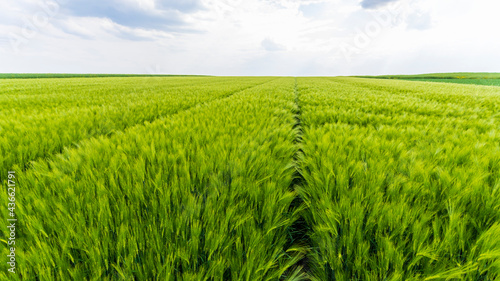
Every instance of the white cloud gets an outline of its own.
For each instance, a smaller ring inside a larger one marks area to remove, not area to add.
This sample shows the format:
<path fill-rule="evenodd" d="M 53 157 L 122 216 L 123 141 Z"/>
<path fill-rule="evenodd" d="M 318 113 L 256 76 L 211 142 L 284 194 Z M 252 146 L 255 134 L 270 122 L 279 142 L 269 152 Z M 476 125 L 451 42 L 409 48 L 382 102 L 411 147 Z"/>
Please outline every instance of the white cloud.
<path fill-rule="evenodd" d="M 265 38 L 261 43 L 261 45 L 265 50 L 273 52 L 274 51 L 283 51 L 287 49 L 284 46 L 277 43 L 271 39 L 269 38 Z"/>
<path fill-rule="evenodd" d="M 114 0 L 100 1 L 80 1 L 58 0 L 60 5 L 56 12 L 53 0 L 21 0 L 0 2 L 0 72 L 82 72 L 147 73 L 151 69 L 165 73 L 231 75 L 334 75 L 466 71 L 499 71 L 500 57 L 496 49 L 500 44 L 496 29 L 500 24 L 496 2 L 489 0 L 466 1 L 462 0 L 400 0 L 396 1 L 300 0 L 197 0 L 184 1 L 128 0 L 118 6 Z M 45 13 L 47 21 L 42 21 Z"/>
<path fill-rule="evenodd" d="M 392 2 L 398 1 L 396 0 L 362 0 L 361 2 L 361 6 L 364 8 L 370 9 L 382 7 Z"/>

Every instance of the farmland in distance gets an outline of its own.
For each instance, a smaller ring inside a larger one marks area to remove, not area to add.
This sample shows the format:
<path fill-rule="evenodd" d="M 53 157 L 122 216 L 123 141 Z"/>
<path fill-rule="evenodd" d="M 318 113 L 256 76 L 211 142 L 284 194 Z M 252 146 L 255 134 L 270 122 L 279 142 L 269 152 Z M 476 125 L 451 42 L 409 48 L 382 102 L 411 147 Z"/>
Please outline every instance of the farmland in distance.
<path fill-rule="evenodd" d="M 360 76 L 366 78 L 389 79 L 398 79 L 410 81 L 429 82 L 453 83 L 460 84 L 469 84 L 491 86 L 500 86 L 500 73 L 467 73 L 459 72 L 457 73 L 440 73 L 430 74 L 408 75 L 392 75 L 370 76 Z"/>
<path fill-rule="evenodd" d="M 1 264 L 0 280 L 498 280 L 500 276 L 500 87 L 447 83 L 428 83 L 402 80 L 343 77 L 88 77 L 0 79 L 0 174 L 4 188 L 8 171 L 16 171 L 16 249 L 17 275 L 9 275 L 6 261 Z M 2 258 L 10 254 L 7 244 L 8 228 L 1 229 Z M 9 201 L 5 191 L 1 198 L 1 206 L 8 206 Z M 7 222 L 8 212 L 0 212 L 1 221 Z"/>

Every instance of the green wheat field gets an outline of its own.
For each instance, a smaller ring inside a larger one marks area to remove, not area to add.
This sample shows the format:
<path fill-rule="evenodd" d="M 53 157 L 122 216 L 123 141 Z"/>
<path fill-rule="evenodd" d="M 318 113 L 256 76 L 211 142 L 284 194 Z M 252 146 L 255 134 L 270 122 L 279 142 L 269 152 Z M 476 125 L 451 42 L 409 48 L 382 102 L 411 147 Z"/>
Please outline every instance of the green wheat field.
<path fill-rule="evenodd" d="M 1 229 L 1 280 L 381 280 L 500 280 L 500 86 L 500 74 L 462 74 L 418 76 L 350 77 L 253 77 L 166 76 L 0 75 L 0 175 L 3 189 L 0 216 L 5 225 Z M 7 227 L 11 212 L 16 214 L 15 246 L 16 274 L 9 273 L 10 231 Z M 9 170 L 15 174 L 15 208 L 8 210 L 11 196 L 7 192 Z"/>

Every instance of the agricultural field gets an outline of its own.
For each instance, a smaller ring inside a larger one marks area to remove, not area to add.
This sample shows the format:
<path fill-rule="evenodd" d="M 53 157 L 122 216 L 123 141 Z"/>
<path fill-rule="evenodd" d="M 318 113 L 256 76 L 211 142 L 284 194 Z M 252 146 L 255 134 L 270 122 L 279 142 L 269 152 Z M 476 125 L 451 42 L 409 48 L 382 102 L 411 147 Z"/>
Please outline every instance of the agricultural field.
<path fill-rule="evenodd" d="M 148 74 L 77 74 L 55 73 L 52 74 L 48 73 L 39 74 L 37 73 L 0 73 L 0 79 L 34 79 L 57 78 L 92 78 L 115 77 L 115 78 L 122 77 L 184 77 L 188 78 L 197 77 L 207 77 L 202 75 L 170 75 Z"/>
<path fill-rule="evenodd" d="M 497 280 L 500 276 L 500 175 L 499 92 L 486 87 L 425 84 L 399 81 L 381 81 L 361 79 L 299 79 L 299 88 L 303 125 L 301 169 L 305 184 L 299 189 L 309 211 L 306 217 L 310 228 L 315 275 L 322 280 Z"/>
<path fill-rule="evenodd" d="M 500 88 L 488 86 L 345 77 L 98 77 L 35 78 L 26 79 L 0 79 L 0 177 L 5 191 L 1 197 L 1 220 L 8 226 L 8 219 L 15 218 L 16 229 L 1 227 L 1 280 L 500 280 Z M 12 247 L 15 247 L 15 275 L 11 270 Z"/>
<path fill-rule="evenodd" d="M 399 79 L 411 81 L 430 82 L 454 83 L 461 84 L 470 84 L 490 86 L 500 86 L 500 73 L 437 73 L 433 74 L 406 75 L 393 75 L 371 76 L 364 76 L 364 78 L 392 79 Z"/>

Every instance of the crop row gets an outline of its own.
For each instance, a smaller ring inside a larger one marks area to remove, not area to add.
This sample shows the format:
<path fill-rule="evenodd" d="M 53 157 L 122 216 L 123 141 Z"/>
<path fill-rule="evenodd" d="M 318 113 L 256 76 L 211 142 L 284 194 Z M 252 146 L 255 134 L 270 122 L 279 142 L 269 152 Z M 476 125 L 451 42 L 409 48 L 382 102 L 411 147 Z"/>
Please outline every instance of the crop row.
<path fill-rule="evenodd" d="M 72 146 L 82 140 L 101 135 L 108 135 L 134 125 L 164 117 L 204 102 L 228 96 L 234 93 L 270 80 L 269 78 L 254 78 L 240 79 L 237 84 L 231 78 L 218 78 L 210 80 L 203 78 L 180 79 L 168 78 L 131 78 L 109 79 L 100 78 L 96 79 L 86 79 L 82 82 L 75 79 L 57 79 L 25 80 L 13 82 L 7 81 L 0 94 L 2 118 L 0 122 L 0 152 L 4 157 L 0 158 L 0 170 L 12 169 L 15 164 L 24 170 L 30 161 L 58 153 L 68 146 Z M 11 88 L 17 89 L 9 94 Z M 185 85 L 191 81 L 193 85 Z"/>
<path fill-rule="evenodd" d="M 175 88 L 190 86 L 216 85 L 223 86 L 233 82 L 234 78 L 224 77 L 210 78 L 158 78 L 149 77 L 145 78 L 107 78 L 85 79 L 55 79 L 1 80 L 0 85 L 2 85 L 0 100 L 3 109 L 0 114 L 7 117 L 13 113 L 20 113 L 31 115 L 70 109 L 77 107 L 99 106 L 105 104 L 119 104 L 128 100 L 135 101 L 154 93 L 158 94 L 169 91 Z M 246 84 L 253 79 L 240 79 L 241 84 Z"/>
<path fill-rule="evenodd" d="M 456 278 L 464 280 L 495 280 L 500 277 L 500 174 L 499 118 L 495 113 L 499 111 L 498 92 L 481 88 L 474 94 L 451 93 L 440 86 L 425 85 L 427 89 L 415 83 L 398 81 L 393 90 L 385 81 L 378 84 L 360 79 L 333 79 L 299 79 L 299 102 L 304 120 L 301 171 L 306 183 L 299 191 L 307 206 L 306 219 L 311 227 L 310 235 L 314 250 L 311 252 L 312 274 L 321 280 L 441 280 Z M 413 104 L 401 96 L 407 93 L 422 99 L 422 103 Z M 466 123 L 469 129 L 453 126 L 447 127 L 452 123 Z M 448 112 L 457 112 L 451 122 Z M 410 114 L 398 112 L 397 108 L 414 113 Z M 425 108 L 426 114 L 417 114 Z M 484 129 L 475 130 L 475 125 Z M 461 97 L 461 104 L 455 100 Z"/>
<path fill-rule="evenodd" d="M 381 91 L 384 93 L 389 93 L 403 96 L 406 98 L 421 98 L 427 101 L 436 101 L 445 104 L 459 104 L 480 103 L 487 100 L 490 105 L 498 106 L 500 101 L 496 98 L 498 94 L 498 88 L 473 85 L 442 83 L 432 83 L 418 82 L 408 83 L 408 81 L 398 80 L 378 79 L 340 78 L 329 78 L 328 80 L 334 82 L 343 84 L 348 87 L 360 87 L 365 89 L 365 91 Z"/>
<path fill-rule="evenodd" d="M 293 157 L 297 149 L 294 142 L 298 135 L 294 129 L 296 105 L 293 101 L 293 78 L 283 78 L 239 92 L 225 99 L 216 100 L 141 126 L 134 127 L 108 137 L 102 136 L 85 141 L 77 148 L 68 149 L 50 160 L 38 160 L 26 171 L 19 174 L 24 190 L 18 194 L 18 216 L 23 220 L 18 235 L 22 240 L 18 252 L 18 278 L 24 280 L 113 280 L 124 279 L 147 280 L 276 280 L 293 272 L 289 270 L 297 260 L 293 253 L 286 251 L 287 230 L 299 215 L 290 207 L 296 195 L 290 188 L 294 173 Z M 2 270 L 0 277 L 5 279 L 7 270 Z M 3 247 L 2 255 L 7 255 Z"/>

